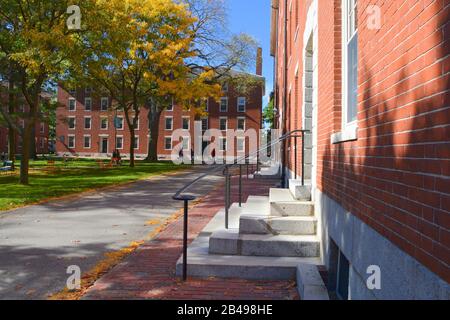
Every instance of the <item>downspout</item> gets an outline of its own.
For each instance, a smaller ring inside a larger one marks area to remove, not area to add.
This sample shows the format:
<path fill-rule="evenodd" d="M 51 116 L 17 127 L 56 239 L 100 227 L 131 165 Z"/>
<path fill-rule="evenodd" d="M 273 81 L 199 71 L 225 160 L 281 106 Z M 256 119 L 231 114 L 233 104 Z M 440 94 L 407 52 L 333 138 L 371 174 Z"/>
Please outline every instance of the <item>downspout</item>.
<path fill-rule="evenodd" d="M 287 47 L 288 49 L 287 41 L 288 39 L 287 20 L 288 1 L 286 0 L 284 2 L 284 63 L 284 70 L 283 93 L 283 104 L 282 109 L 283 107 L 282 118 L 282 133 L 283 137 L 287 132 L 286 130 L 286 126 L 287 98 L 287 88 L 288 68 Z M 283 141 L 281 156 L 282 169 L 281 182 L 282 188 L 286 188 L 285 178 L 286 180 L 286 153 L 285 155 L 286 147 L 286 140 Z"/>

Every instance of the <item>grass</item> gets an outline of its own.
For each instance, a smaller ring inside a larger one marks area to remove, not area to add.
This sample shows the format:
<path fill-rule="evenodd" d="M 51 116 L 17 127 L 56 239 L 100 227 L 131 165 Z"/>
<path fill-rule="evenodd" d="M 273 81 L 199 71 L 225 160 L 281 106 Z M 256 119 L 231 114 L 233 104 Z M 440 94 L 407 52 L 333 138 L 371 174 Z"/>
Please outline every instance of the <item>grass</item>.
<path fill-rule="evenodd" d="M 116 168 L 100 169 L 96 160 L 86 159 L 71 160 L 66 163 L 60 160 L 56 160 L 53 170 L 46 170 L 47 166 L 47 160 L 38 160 L 30 162 L 30 183 L 28 186 L 20 185 L 18 175 L 0 176 L 0 211 L 3 211 L 39 202 L 45 200 L 78 193 L 92 189 L 100 188 L 134 181 L 148 177 L 175 171 L 187 168 L 187 166 L 178 166 L 170 162 L 159 162 L 151 163 L 138 161 L 135 168 L 130 168 L 127 162 Z"/>

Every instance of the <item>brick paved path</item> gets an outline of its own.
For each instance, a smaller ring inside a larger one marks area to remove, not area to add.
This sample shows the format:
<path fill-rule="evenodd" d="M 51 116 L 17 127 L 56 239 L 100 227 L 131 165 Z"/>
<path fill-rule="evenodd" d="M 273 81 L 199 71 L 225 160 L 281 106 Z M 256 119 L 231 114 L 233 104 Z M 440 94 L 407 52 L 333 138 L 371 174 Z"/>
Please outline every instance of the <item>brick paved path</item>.
<path fill-rule="evenodd" d="M 205 279 L 189 278 L 185 284 L 175 274 L 175 265 L 182 252 L 182 237 L 183 219 L 179 218 L 152 240 L 141 246 L 138 250 L 100 279 L 88 290 L 83 299 L 195 299 L 206 300 L 222 299 L 231 300 L 236 299 L 261 300 L 272 299 L 276 300 L 291 299 L 298 299 L 294 281 L 252 281 L 237 279 L 223 279 L 213 278 Z M 196 237 L 223 205 L 223 187 L 219 187 L 204 198 L 202 202 L 189 211 L 189 237 L 191 241 Z M 251 195 L 268 195 L 269 187 L 274 186 L 275 181 L 252 180 L 244 180 L 244 200 L 248 196 L 250 190 Z M 234 180 L 232 192 L 234 202 L 237 202 L 237 182 Z"/>

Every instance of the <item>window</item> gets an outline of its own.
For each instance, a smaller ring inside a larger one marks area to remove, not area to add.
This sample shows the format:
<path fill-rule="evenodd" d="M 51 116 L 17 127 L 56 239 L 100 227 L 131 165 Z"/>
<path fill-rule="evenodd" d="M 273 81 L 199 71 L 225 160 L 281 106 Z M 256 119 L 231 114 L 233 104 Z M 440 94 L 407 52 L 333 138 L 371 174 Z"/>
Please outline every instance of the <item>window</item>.
<path fill-rule="evenodd" d="M 245 137 L 238 137 L 237 140 L 237 152 L 245 152 Z"/>
<path fill-rule="evenodd" d="M 69 98 L 68 103 L 69 112 L 70 111 L 75 111 L 76 109 L 76 100 L 73 98 Z"/>
<path fill-rule="evenodd" d="M 171 117 L 166 117 L 165 120 L 165 130 L 173 130 L 173 118 Z"/>
<path fill-rule="evenodd" d="M 220 130 L 225 131 L 227 130 L 228 126 L 228 119 L 225 117 L 221 117 L 219 120 L 219 122 Z"/>
<path fill-rule="evenodd" d="M 75 136 L 73 135 L 69 135 L 68 138 L 68 148 L 75 148 Z"/>
<path fill-rule="evenodd" d="M 139 130 L 140 128 L 140 119 L 138 118 L 136 123 L 135 130 Z"/>
<path fill-rule="evenodd" d="M 135 136 L 134 143 L 134 148 L 135 150 L 139 149 L 139 136 Z"/>
<path fill-rule="evenodd" d="M 189 150 L 190 150 L 190 138 L 187 136 L 182 138 L 182 143 L 183 143 L 182 147 L 184 151 Z"/>
<path fill-rule="evenodd" d="M 339 299 L 344 300 L 348 300 L 349 296 L 348 294 L 349 292 L 349 265 L 350 265 L 348 260 L 340 250 L 339 252 L 338 260 L 337 281 L 336 292 Z"/>
<path fill-rule="evenodd" d="M 100 120 L 100 126 L 101 130 L 107 130 L 108 128 L 108 118 L 106 117 L 102 117 Z"/>
<path fill-rule="evenodd" d="M 202 127 L 202 131 L 204 131 L 208 130 L 209 125 L 208 124 L 208 118 L 203 118 L 201 119 Z"/>
<path fill-rule="evenodd" d="M 241 130 L 245 131 L 245 124 L 246 120 L 245 117 L 238 117 L 237 120 L 237 130 Z"/>
<path fill-rule="evenodd" d="M 91 129 L 91 117 L 85 117 L 84 120 L 84 129 Z"/>
<path fill-rule="evenodd" d="M 84 149 L 90 149 L 91 147 L 91 136 L 89 135 L 85 135 L 84 138 L 84 146 L 83 144 Z"/>
<path fill-rule="evenodd" d="M 44 138 L 40 138 L 39 142 L 40 140 L 40 147 L 41 151 L 43 148 L 44 150 L 45 140 Z"/>
<path fill-rule="evenodd" d="M 124 128 L 124 121 L 123 116 L 116 116 L 114 122 L 115 128 L 119 130 L 123 130 Z"/>
<path fill-rule="evenodd" d="M 204 111 L 208 112 L 209 110 L 209 99 L 207 98 L 205 98 L 203 102 L 204 104 Z"/>
<path fill-rule="evenodd" d="M 228 110 L 228 98 L 226 97 L 222 97 L 220 103 L 220 112 L 227 112 Z"/>
<path fill-rule="evenodd" d="M 86 87 L 85 89 L 85 93 L 86 95 L 90 95 L 92 92 L 92 87 Z"/>
<path fill-rule="evenodd" d="M 227 139 L 224 137 L 219 137 L 219 151 L 223 151 L 223 152 L 227 150 Z"/>
<path fill-rule="evenodd" d="M 116 139 L 116 149 L 123 149 L 123 137 L 121 136 L 117 136 Z"/>
<path fill-rule="evenodd" d="M 164 146 L 165 144 L 165 150 L 172 150 L 172 138 L 170 137 L 165 137 L 165 141 Z"/>
<path fill-rule="evenodd" d="M 182 120 L 182 129 L 185 130 L 189 130 L 190 128 L 190 117 L 183 117 Z"/>
<path fill-rule="evenodd" d="M 74 128 L 75 130 L 76 124 L 76 118 L 74 117 L 69 117 L 68 120 L 68 128 L 73 130 Z"/>
<path fill-rule="evenodd" d="M 224 83 L 222 86 L 222 91 L 224 92 L 228 92 L 229 91 L 229 87 L 228 83 Z"/>
<path fill-rule="evenodd" d="M 343 60 L 342 62 L 343 66 L 342 70 L 343 70 L 343 122 L 344 126 L 355 123 L 357 119 L 357 108 L 358 72 L 358 53 L 357 4 L 357 0 L 343 0 L 343 51 Z"/>
<path fill-rule="evenodd" d="M 240 112 L 245 112 L 246 110 L 246 98 L 244 97 L 240 97 L 238 98 L 237 107 L 237 111 Z"/>
<path fill-rule="evenodd" d="M 45 133 L 45 124 L 44 123 L 40 123 L 40 133 L 43 133 L 41 134 Z"/>
<path fill-rule="evenodd" d="M 174 107 L 174 99 L 172 98 L 171 102 L 167 108 L 167 111 L 173 111 Z"/>
<path fill-rule="evenodd" d="M 92 109 L 92 99 L 90 98 L 85 98 L 85 111 L 91 111 Z"/>
<path fill-rule="evenodd" d="M 102 97 L 101 100 L 101 111 L 107 111 L 109 107 L 109 98 L 105 97 Z"/>

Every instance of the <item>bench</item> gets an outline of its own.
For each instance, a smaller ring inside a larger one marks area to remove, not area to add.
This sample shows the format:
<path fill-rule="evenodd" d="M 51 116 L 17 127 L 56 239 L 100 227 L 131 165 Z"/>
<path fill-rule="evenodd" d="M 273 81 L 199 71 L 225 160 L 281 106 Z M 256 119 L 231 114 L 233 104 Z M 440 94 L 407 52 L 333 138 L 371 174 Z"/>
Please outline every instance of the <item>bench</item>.
<path fill-rule="evenodd" d="M 1 175 L 5 175 L 14 174 L 13 163 L 12 161 L 4 161 L 3 166 L 4 167 L 0 167 L 0 173 Z"/>

